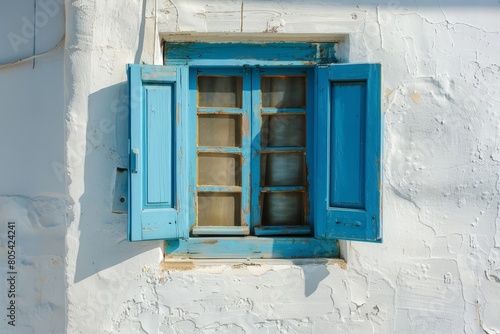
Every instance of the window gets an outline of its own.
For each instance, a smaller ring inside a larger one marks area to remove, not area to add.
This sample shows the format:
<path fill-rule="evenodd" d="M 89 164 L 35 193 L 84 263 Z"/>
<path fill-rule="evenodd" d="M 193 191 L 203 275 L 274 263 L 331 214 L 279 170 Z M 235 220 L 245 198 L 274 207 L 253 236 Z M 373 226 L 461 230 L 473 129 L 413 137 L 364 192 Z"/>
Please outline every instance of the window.
<path fill-rule="evenodd" d="M 190 67 L 191 96 L 190 117 L 196 118 L 197 128 L 189 134 L 196 147 L 191 150 L 196 152 L 193 158 L 196 162 L 196 220 L 191 233 L 196 236 L 211 235 L 311 235 L 312 229 L 309 224 L 312 220 L 309 216 L 307 170 L 313 166 L 312 155 L 313 149 L 309 147 L 310 154 L 306 154 L 306 142 L 312 143 L 313 103 L 307 96 L 313 96 L 313 72 L 311 68 L 281 68 L 249 66 L 241 67 L 237 66 L 230 68 L 212 68 Z"/>
<path fill-rule="evenodd" d="M 338 257 L 337 239 L 343 239 L 380 242 L 381 238 L 381 145 L 380 64 L 333 64 L 333 45 L 312 43 L 240 44 L 175 43 L 166 47 L 166 66 L 129 65 L 130 114 L 129 240 L 166 239 L 166 256 L 237 258 Z"/>

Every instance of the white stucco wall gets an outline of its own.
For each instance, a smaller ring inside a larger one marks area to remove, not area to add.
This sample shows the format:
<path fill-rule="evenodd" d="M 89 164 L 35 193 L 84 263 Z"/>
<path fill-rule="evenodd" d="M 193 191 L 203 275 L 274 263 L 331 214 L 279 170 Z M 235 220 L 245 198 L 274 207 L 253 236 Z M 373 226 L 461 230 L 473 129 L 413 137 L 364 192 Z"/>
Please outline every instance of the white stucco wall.
<path fill-rule="evenodd" d="M 10 164 L 2 162 L 0 207 L 1 275 L 6 273 L 6 221 L 17 220 L 19 275 L 18 319 L 20 326 L 13 330 L 4 320 L 0 325 L 2 333 L 312 333 L 500 333 L 500 76 L 500 5 L 494 0 L 472 5 L 455 1 L 404 1 L 343 3 L 330 1 L 158 1 L 155 10 L 155 1 L 117 0 L 102 1 L 83 0 L 66 3 L 65 47 L 36 61 L 35 70 L 30 62 L 5 69 L 0 67 L 1 107 L 0 138 Z M 115 168 L 127 166 L 127 95 L 125 63 L 161 63 L 158 34 L 173 32 L 214 32 L 346 34 L 341 60 L 352 62 L 379 62 L 383 64 L 383 98 L 385 153 L 384 176 L 384 243 L 375 245 L 353 242 L 346 245 L 347 268 L 335 261 L 305 262 L 268 261 L 255 264 L 214 262 L 172 266 L 163 263 L 163 242 L 130 243 L 126 239 L 126 215 L 112 213 Z M 3 31 L 18 23 L 29 9 L 18 7 L 10 22 L 0 20 Z M 56 28 L 46 35 L 45 47 L 51 48 L 63 34 Z M 54 171 L 53 161 L 63 164 L 62 177 Z M 6 296 L 7 283 L 0 285 L 0 301 Z M 2 63 L 20 57 L 10 53 Z M 1 1 L 2 8 L 14 5 Z"/>
<path fill-rule="evenodd" d="M 63 333 L 65 329 L 66 304 L 65 291 L 66 282 L 64 269 L 65 249 L 65 214 L 66 210 L 65 155 L 64 133 L 65 129 L 64 82 L 64 43 L 50 53 L 12 65 L 5 64 L 46 52 L 58 45 L 65 33 L 63 1 L 37 1 L 37 10 L 34 1 L 16 1 L 0 0 L 0 227 L 0 333 Z M 11 250 L 15 250 L 15 280 L 13 289 L 7 280 L 11 277 L 8 257 Z M 8 226 L 8 222 L 15 222 L 15 249 L 9 248 Z M 8 324 L 10 312 L 8 308 L 12 299 L 16 305 L 15 328 Z M 11 298 L 9 291 L 15 292 L 15 298 Z"/>

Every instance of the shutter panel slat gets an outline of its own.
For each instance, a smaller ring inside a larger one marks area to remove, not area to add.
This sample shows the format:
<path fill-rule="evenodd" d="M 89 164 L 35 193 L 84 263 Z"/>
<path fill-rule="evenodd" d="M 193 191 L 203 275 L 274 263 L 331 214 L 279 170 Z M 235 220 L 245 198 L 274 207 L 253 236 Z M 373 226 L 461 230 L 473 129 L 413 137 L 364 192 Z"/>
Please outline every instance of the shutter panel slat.
<path fill-rule="evenodd" d="M 161 205 L 169 208 L 173 208 L 172 198 L 173 186 L 172 146 L 174 142 L 172 136 L 174 130 L 172 124 L 173 101 L 171 100 L 173 92 L 172 85 L 145 85 L 146 107 L 146 141 L 147 145 L 146 158 L 146 172 L 147 204 L 152 204 Z"/>
<path fill-rule="evenodd" d="M 330 168 L 329 201 L 331 207 L 363 208 L 364 204 L 365 158 L 364 154 L 365 150 L 365 85 L 362 81 L 353 83 L 333 83 L 331 89 L 331 94 L 333 103 L 330 126 L 332 130 L 330 137 L 330 156 L 333 161 L 337 161 L 340 163 L 333 163 Z"/>
<path fill-rule="evenodd" d="M 180 133 L 176 127 L 177 109 L 183 99 L 181 95 L 183 91 L 180 78 L 181 70 L 175 67 L 140 65 L 130 65 L 128 70 L 130 91 L 130 148 L 131 154 L 129 188 L 129 240 L 177 239 L 183 237 L 188 233 L 179 218 L 177 184 L 176 170 L 180 169 L 179 149 Z"/>
<path fill-rule="evenodd" d="M 380 64 L 343 64 L 318 68 L 318 104 L 316 148 L 318 158 L 316 172 L 317 199 L 315 207 L 316 237 L 327 238 L 379 242 L 381 238 L 381 140 L 382 116 L 380 108 L 381 91 L 380 86 Z"/>

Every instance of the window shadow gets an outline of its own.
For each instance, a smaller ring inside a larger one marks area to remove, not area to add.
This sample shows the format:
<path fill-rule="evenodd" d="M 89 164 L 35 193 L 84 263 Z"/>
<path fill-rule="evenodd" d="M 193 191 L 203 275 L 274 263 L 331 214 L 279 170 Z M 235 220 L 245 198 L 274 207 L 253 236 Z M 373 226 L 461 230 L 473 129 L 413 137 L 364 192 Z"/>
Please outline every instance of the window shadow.
<path fill-rule="evenodd" d="M 317 289 L 320 283 L 331 274 L 327 267 L 328 259 L 316 259 L 314 260 L 293 260 L 292 263 L 301 269 L 303 273 L 304 279 L 304 293 L 305 297 L 308 297 L 314 293 Z"/>
<path fill-rule="evenodd" d="M 88 101 L 88 122 L 86 133 L 85 145 L 80 145 L 82 152 L 77 151 L 71 159 L 80 159 L 84 165 L 84 192 L 79 201 L 81 206 L 80 229 L 78 252 L 74 279 L 76 283 L 102 271 L 127 261 L 131 261 L 138 255 L 157 250 L 160 257 L 164 245 L 163 241 L 153 242 L 128 242 L 127 237 L 127 214 L 112 213 L 114 197 L 115 179 L 118 168 L 128 168 L 128 90 L 127 83 L 123 82 L 100 90 L 90 95 Z"/>

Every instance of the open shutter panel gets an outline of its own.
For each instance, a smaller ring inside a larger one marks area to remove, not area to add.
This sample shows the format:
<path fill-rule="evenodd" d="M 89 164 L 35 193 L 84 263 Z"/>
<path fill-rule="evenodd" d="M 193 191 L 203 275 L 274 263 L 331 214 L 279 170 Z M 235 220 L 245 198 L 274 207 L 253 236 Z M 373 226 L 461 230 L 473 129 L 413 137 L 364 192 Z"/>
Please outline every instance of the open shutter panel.
<path fill-rule="evenodd" d="M 183 89 L 181 82 L 181 68 L 160 66 L 130 65 L 128 69 L 130 93 L 130 158 L 129 201 L 129 240 L 177 239 L 186 236 L 187 232 L 185 227 L 180 223 L 178 215 L 178 193 L 180 189 L 176 175 L 181 168 L 178 149 L 181 139 L 176 120 L 181 106 Z"/>
<path fill-rule="evenodd" d="M 381 107 L 380 64 L 343 64 L 318 68 L 318 105 L 316 141 L 317 172 L 316 176 L 317 196 L 315 207 L 316 237 L 381 242 L 381 174 L 382 164 L 381 148 L 382 118 Z"/>

